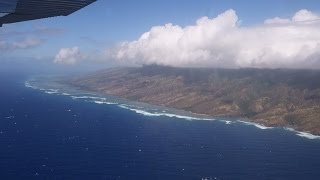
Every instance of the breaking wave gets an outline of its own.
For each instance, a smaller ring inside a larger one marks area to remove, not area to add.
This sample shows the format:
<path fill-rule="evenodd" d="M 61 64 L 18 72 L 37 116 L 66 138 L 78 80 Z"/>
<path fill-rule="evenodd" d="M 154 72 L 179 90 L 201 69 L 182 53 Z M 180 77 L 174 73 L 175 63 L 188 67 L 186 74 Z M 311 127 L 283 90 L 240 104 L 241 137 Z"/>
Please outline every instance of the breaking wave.
<path fill-rule="evenodd" d="M 226 123 L 224 124 L 232 124 L 232 121 L 224 120 L 222 120 Z"/>
<path fill-rule="evenodd" d="M 79 94 L 75 93 L 75 94 L 68 92 L 59 92 L 62 90 L 50 88 L 42 88 L 44 87 L 39 88 L 39 87 L 32 84 L 28 81 L 25 81 L 25 86 L 33 89 L 37 89 L 44 92 L 48 94 L 54 94 L 59 95 L 68 96 L 75 100 L 82 100 L 88 102 L 90 102 L 101 105 L 105 104 L 106 105 L 118 105 L 118 107 L 129 110 L 141 115 L 148 116 L 158 117 L 163 116 L 174 118 L 184 119 L 189 120 L 216 120 L 212 118 L 203 118 L 184 115 L 181 115 L 177 113 L 170 113 L 164 110 L 161 110 L 155 109 L 156 111 L 155 112 L 151 112 L 145 108 L 122 103 L 109 101 L 106 97 L 100 97 L 93 93 L 91 94 L 87 94 L 81 93 Z"/>
<path fill-rule="evenodd" d="M 117 105 L 120 107 L 124 109 L 126 109 L 138 113 L 136 114 L 141 114 L 147 116 L 152 116 L 156 117 L 163 116 L 174 118 L 184 119 L 189 120 L 214 120 L 216 119 L 210 118 L 205 118 L 193 117 L 189 116 L 181 115 L 170 113 L 160 112 L 162 113 L 156 112 L 149 112 L 146 110 L 129 107 L 128 105 L 120 104 L 122 105 Z"/>
<path fill-rule="evenodd" d="M 32 85 L 27 81 L 25 83 L 25 87 L 31 88 L 34 89 L 39 89 L 37 87 Z"/>
<path fill-rule="evenodd" d="M 45 89 L 41 90 L 48 94 L 61 94 L 59 92 L 59 90 L 57 89 L 46 89 L 48 90 Z M 61 93 L 62 96 L 64 94 L 62 93 Z M 39 88 L 39 90 L 40 90 L 40 89 Z"/>
<path fill-rule="evenodd" d="M 320 136 L 311 134 L 312 133 L 305 132 L 297 131 L 292 128 L 283 128 L 286 130 L 293 132 L 298 136 L 309 139 L 313 140 L 316 139 L 320 139 Z"/>
<path fill-rule="evenodd" d="M 104 104 L 111 105 L 118 104 L 113 102 L 101 101 L 96 100 L 92 102 L 95 102 L 93 103 L 100 104 Z"/>
<path fill-rule="evenodd" d="M 273 129 L 273 127 L 269 127 L 256 123 L 244 121 L 238 120 L 237 121 L 242 123 L 246 125 L 249 125 L 254 126 L 260 129 L 264 130 L 269 129 Z"/>
<path fill-rule="evenodd" d="M 72 95 L 71 98 L 74 99 L 91 99 L 102 100 L 106 100 L 106 98 L 94 96 L 90 96 L 86 95 L 82 96 L 78 96 Z"/>
<path fill-rule="evenodd" d="M 110 102 L 106 100 L 108 99 L 104 97 L 100 97 L 96 94 L 90 93 L 85 93 L 85 94 L 81 92 L 80 94 L 78 93 L 72 92 L 68 92 L 67 89 L 55 89 L 51 87 L 46 87 L 48 88 L 41 87 L 41 88 L 34 84 L 37 84 L 34 78 L 25 82 L 25 87 L 31 88 L 34 89 L 39 90 L 47 94 L 53 94 L 57 95 L 68 96 L 75 100 L 83 100 L 87 102 L 92 102 L 98 104 L 108 104 L 106 105 L 119 104 L 115 102 Z"/>

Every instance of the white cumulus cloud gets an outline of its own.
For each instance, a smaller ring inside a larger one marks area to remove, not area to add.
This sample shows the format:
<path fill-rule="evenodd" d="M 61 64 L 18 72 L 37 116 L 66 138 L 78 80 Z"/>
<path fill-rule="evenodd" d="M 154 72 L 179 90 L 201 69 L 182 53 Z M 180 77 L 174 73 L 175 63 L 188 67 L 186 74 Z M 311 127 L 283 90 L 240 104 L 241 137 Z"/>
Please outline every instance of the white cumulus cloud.
<path fill-rule="evenodd" d="M 80 61 L 84 59 L 85 57 L 85 55 L 80 51 L 79 47 L 73 47 L 71 48 L 62 48 L 55 57 L 54 61 L 53 62 L 57 64 L 64 64 L 71 65 L 75 64 Z"/>
<path fill-rule="evenodd" d="M 252 26 L 240 26 L 240 21 L 235 11 L 231 9 L 213 18 L 202 17 L 193 25 L 182 27 L 178 25 L 168 24 L 161 26 L 152 27 L 149 31 L 142 34 L 139 39 L 132 41 L 126 41 L 113 48 L 109 49 L 106 58 L 134 64 L 156 64 L 183 67 L 220 67 L 233 68 L 246 67 L 269 68 L 320 68 L 320 16 L 307 10 L 301 10 L 297 12 L 289 19 L 276 17 L 276 18 L 265 20 L 263 24 Z M 77 52 L 77 49 L 72 50 Z"/>

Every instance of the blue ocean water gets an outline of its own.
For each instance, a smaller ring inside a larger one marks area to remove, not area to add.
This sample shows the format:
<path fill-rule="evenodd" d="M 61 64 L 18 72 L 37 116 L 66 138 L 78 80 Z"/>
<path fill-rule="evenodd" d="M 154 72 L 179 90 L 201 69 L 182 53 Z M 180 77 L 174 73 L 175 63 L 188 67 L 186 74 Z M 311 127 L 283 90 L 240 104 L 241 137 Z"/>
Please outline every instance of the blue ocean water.
<path fill-rule="evenodd" d="M 0 179 L 109 179 L 113 180 L 128 179 L 211 179 L 320 179 L 320 140 L 301 137 L 297 133 L 280 128 L 269 128 L 247 125 L 243 123 L 215 120 L 201 120 L 195 117 L 190 118 L 185 114 L 174 115 L 166 111 L 152 112 L 134 108 L 122 101 L 109 103 L 105 99 L 101 99 L 72 98 L 71 94 L 56 93 L 54 88 L 48 91 L 25 87 L 25 82 L 28 78 L 25 74 L 5 73 L 0 73 Z"/>

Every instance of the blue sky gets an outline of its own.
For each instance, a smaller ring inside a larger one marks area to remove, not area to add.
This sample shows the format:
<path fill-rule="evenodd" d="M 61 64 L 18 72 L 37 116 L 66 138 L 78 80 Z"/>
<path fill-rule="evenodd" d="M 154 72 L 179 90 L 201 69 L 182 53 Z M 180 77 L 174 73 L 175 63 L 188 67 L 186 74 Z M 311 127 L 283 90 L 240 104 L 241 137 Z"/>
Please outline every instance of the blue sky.
<path fill-rule="evenodd" d="M 25 57 L 42 59 L 49 59 L 54 57 L 61 48 L 73 47 L 76 46 L 85 51 L 94 51 L 98 49 L 111 47 L 118 42 L 126 40 L 131 41 L 135 40 L 144 32 L 149 31 L 151 27 L 168 23 L 176 24 L 182 27 L 195 24 L 196 20 L 201 17 L 206 16 L 212 18 L 220 14 L 229 9 L 234 9 L 241 22 L 241 26 L 253 26 L 262 24 L 265 19 L 276 17 L 289 18 L 296 12 L 303 8 L 318 13 L 320 5 L 319 0 L 308 0 L 304 1 L 300 0 L 240 0 L 174 0 L 138 0 L 134 1 L 130 0 L 98 0 L 97 2 L 67 17 L 60 17 L 26 22 L 9 25 L 5 25 L 0 31 L 0 40 L 11 41 L 21 41 L 27 38 L 36 38 L 40 39 L 39 45 L 31 48 L 16 50 L 2 50 L 2 58 L 8 57 L 13 58 Z M 29 33 L 42 28 L 52 29 L 52 33 L 37 34 L 36 32 Z M 21 33 L 11 33 L 8 37 L 7 33 L 13 31 Z"/>

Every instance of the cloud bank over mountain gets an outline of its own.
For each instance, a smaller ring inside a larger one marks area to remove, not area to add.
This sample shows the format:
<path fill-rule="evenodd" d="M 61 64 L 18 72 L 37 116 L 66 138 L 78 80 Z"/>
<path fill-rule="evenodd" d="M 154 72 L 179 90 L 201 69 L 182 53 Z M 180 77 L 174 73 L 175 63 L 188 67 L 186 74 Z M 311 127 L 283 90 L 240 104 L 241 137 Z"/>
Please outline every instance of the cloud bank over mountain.
<path fill-rule="evenodd" d="M 235 68 L 246 67 L 269 68 L 320 68 L 320 16 L 317 14 L 304 9 L 297 12 L 290 18 L 287 19 L 278 17 L 266 20 L 261 24 L 253 26 L 242 26 L 240 21 L 235 11 L 231 9 L 213 18 L 203 17 L 197 20 L 196 24 L 184 27 L 178 25 L 168 24 L 161 26 L 152 27 L 149 31 L 142 34 L 138 40 L 122 42 L 113 48 L 107 50 L 105 59 L 111 59 L 116 60 L 122 63 L 140 64 L 152 64 L 167 65 L 179 67 L 214 67 Z"/>

